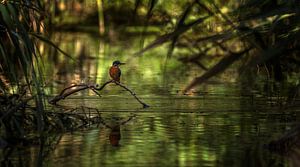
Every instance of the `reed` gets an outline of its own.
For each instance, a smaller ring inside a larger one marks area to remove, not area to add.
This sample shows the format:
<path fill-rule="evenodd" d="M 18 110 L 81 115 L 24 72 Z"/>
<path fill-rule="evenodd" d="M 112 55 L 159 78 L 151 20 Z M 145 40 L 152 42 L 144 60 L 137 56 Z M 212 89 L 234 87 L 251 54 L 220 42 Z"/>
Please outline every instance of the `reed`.
<path fill-rule="evenodd" d="M 1 89 L 0 96 L 0 124 L 3 129 L 0 135 L 6 138 L 23 138 L 28 130 L 37 132 L 41 135 L 45 129 L 45 121 L 47 117 L 45 110 L 45 105 L 43 83 L 44 83 L 42 65 L 42 56 L 39 51 L 37 42 L 40 41 L 45 42 L 67 55 L 66 53 L 61 50 L 45 36 L 45 22 L 46 14 L 40 1 L 18 0 L 20 1 L 1 1 L 0 6 L 0 91 Z"/>

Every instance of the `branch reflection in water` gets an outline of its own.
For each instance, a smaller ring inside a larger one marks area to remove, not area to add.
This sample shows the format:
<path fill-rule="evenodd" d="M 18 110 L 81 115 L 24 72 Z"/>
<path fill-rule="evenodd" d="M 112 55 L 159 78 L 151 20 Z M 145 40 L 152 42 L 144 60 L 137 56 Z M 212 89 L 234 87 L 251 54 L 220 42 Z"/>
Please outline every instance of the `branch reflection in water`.
<path fill-rule="evenodd" d="M 299 167 L 300 165 L 300 125 L 299 125 L 294 128 L 290 130 L 281 136 L 279 139 L 271 141 L 269 144 L 265 145 L 266 148 L 272 152 L 276 153 L 280 155 L 288 157 L 290 164 L 288 164 L 292 167 Z"/>

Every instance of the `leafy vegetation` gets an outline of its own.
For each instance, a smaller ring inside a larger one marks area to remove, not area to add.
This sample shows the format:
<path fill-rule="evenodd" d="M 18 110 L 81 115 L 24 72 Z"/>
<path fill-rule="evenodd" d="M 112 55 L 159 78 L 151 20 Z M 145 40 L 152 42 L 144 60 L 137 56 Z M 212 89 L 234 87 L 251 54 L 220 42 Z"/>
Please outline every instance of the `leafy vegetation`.
<path fill-rule="evenodd" d="M 2 1 L 0 5 L 1 16 L 0 18 L 1 34 L 0 51 L 1 49 L 0 57 L 1 61 L 0 65 L 1 69 L 1 97 L 4 103 L 8 103 L 9 105 L 2 104 L 1 111 L 1 117 L 2 127 L 11 132 L 18 132 L 22 131 L 23 126 L 22 122 L 17 121 L 19 116 L 23 116 L 24 110 L 28 102 L 27 98 L 32 98 L 35 102 L 36 110 L 34 110 L 33 114 L 37 124 L 37 130 L 42 133 L 43 129 L 44 103 L 41 95 L 43 94 L 42 85 L 43 80 L 41 76 L 42 76 L 40 57 L 35 40 L 30 34 L 35 33 L 42 33 L 44 30 L 43 22 L 44 14 L 40 13 L 41 4 L 37 2 L 17 1 Z M 24 134 L 19 134 L 20 136 L 24 136 Z M 11 134 L 7 132 L 6 135 Z M 20 95 L 19 92 L 23 92 Z M 28 95 L 31 97 L 26 97 Z"/>
<path fill-rule="evenodd" d="M 141 43 L 142 49 L 135 53 L 139 56 L 152 49 L 159 48 L 163 45 L 168 45 L 169 49 L 166 54 L 167 60 L 172 56 L 187 65 L 193 64 L 199 67 L 199 75 L 185 88 L 184 92 L 188 92 L 192 88 L 202 83 L 224 71 L 232 64 L 238 60 L 240 65 L 240 73 L 242 77 L 251 73 L 263 76 L 268 80 L 283 81 L 289 81 L 299 74 L 299 59 L 297 55 L 299 51 L 299 43 L 297 40 L 299 36 L 299 8 L 295 0 L 289 0 L 285 1 L 277 0 L 267 0 L 261 1 L 257 0 L 229 1 L 201 1 L 197 0 L 187 1 L 178 1 L 174 0 L 168 1 L 146 0 L 118 1 L 114 2 L 106 1 L 102 1 L 101 12 L 99 7 L 96 7 L 96 2 L 88 1 L 73 1 L 80 7 L 80 11 L 87 14 L 77 21 L 72 20 L 76 24 L 86 19 L 90 24 L 98 25 L 98 23 L 105 27 L 108 38 L 115 38 L 113 31 L 121 31 L 121 33 L 126 35 L 124 28 L 117 28 L 121 25 L 126 26 L 142 26 L 141 39 Z M 65 15 L 77 15 L 76 11 L 67 9 L 77 6 L 71 3 L 60 2 L 64 8 L 57 6 L 56 10 L 60 12 L 59 18 Z M 151 42 L 145 41 L 146 30 L 152 26 L 158 26 L 160 30 L 156 35 L 156 39 Z M 296 86 L 300 82 L 297 79 L 292 81 Z M 68 23 L 71 21 L 67 18 L 60 21 Z M 97 15 L 101 16 L 101 20 L 96 19 Z M 86 8 L 89 6 L 93 8 Z"/>
<path fill-rule="evenodd" d="M 203 70 L 207 72 L 196 78 L 186 87 L 185 92 L 228 68 L 234 61 L 242 59 L 241 72 L 248 71 L 251 69 L 258 70 L 263 69 L 270 79 L 274 79 L 277 81 L 282 81 L 291 75 L 298 73 L 299 59 L 297 55 L 299 51 L 299 41 L 297 40 L 299 36 L 299 9 L 296 1 L 292 0 L 288 1 L 259 1 L 253 0 L 243 1 L 236 4 L 222 6 L 216 2 L 204 2 L 196 0 L 186 4 L 187 8 L 182 12 L 181 16 L 177 19 L 177 23 L 171 31 L 159 37 L 136 54 L 141 54 L 148 50 L 158 47 L 165 43 L 170 43 L 168 55 L 170 57 L 175 49 L 176 53 L 180 58 L 178 59 L 184 62 L 197 64 Z M 201 61 L 206 57 L 215 57 L 221 53 L 222 57 L 215 65 L 208 67 Z M 197 13 L 193 12 L 197 9 Z"/>
<path fill-rule="evenodd" d="M 120 40 L 124 40 L 128 44 L 113 53 L 122 54 L 126 53 L 126 59 L 134 59 L 138 57 L 154 56 L 141 63 L 136 60 L 132 63 L 134 67 L 128 68 L 129 74 L 136 79 L 126 78 L 128 82 L 152 81 L 154 76 L 142 78 L 144 74 L 155 75 L 159 71 L 159 75 L 165 75 L 163 80 L 157 79 L 159 87 L 152 87 L 146 84 L 138 89 L 145 94 L 161 96 L 167 94 L 171 96 L 180 92 L 189 93 L 193 88 L 226 71 L 232 66 L 238 66 L 241 83 L 246 83 L 246 87 L 251 87 L 247 79 L 258 80 L 262 78 L 268 83 L 258 85 L 255 90 L 261 91 L 263 96 L 267 96 L 269 100 L 246 94 L 245 98 L 253 98 L 250 104 L 241 101 L 242 106 L 257 107 L 256 103 L 264 102 L 271 105 L 275 102 L 281 106 L 289 107 L 296 103 L 300 93 L 299 67 L 300 63 L 299 55 L 300 17 L 299 2 L 295 0 L 242 0 L 238 1 L 204 0 L 189 0 L 185 1 L 173 0 L 168 1 L 156 0 L 132 0 L 128 1 L 90 0 L 42 0 L 2 0 L 0 5 L 0 146 L 7 141 L 28 143 L 32 144 L 38 140 L 42 144 L 46 133 L 61 131 L 71 131 L 89 126 L 94 123 L 102 123 L 100 110 L 84 107 L 69 109 L 56 107 L 46 108 L 45 95 L 45 69 L 56 75 L 55 70 L 62 74 L 67 72 L 65 64 L 70 64 L 75 72 L 75 65 L 81 66 L 77 80 L 82 80 L 93 72 L 96 76 L 92 82 L 107 80 L 107 71 L 103 70 L 113 56 L 106 53 L 103 48 L 111 48 L 103 44 L 99 40 L 110 41 L 109 45 L 114 45 Z M 59 39 L 50 40 L 52 31 L 86 31 L 93 35 L 93 46 L 81 38 L 81 42 L 70 43 L 75 40 L 74 33 L 65 38 L 63 33 Z M 64 92 L 52 100 L 53 103 L 83 89 L 96 90 L 88 83 L 74 90 L 75 85 L 70 87 L 71 92 Z M 167 109 L 192 108 L 194 113 L 200 108 L 199 99 L 195 99 L 191 102 L 177 104 Z M 288 135 L 288 137 L 270 144 L 269 149 L 281 150 L 281 145 L 298 138 Z M 133 36 L 139 38 L 140 42 L 136 42 L 140 47 L 131 55 L 127 51 L 128 47 L 135 45 L 128 39 Z M 164 79 L 174 81 L 179 79 L 184 80 L 186 87 L 179 87 L 165 84 Z M 89 71 L 85 73 L 83 65 L 83 59 L 92 59 L 97 61 L 94 66 L 89 64 Z M 59 67 L 48 66 L 47 61 L 55 64 L 59 61 L 58 52 L 66 56 Z M 148 63 L 155 63 L 148 71 L 137 72 L 139 67 Z M 229 107 L 221 105 L 223 101 L 214 101 L 213 104 L 205 104 L 216 110 L 216 106 Z M 279 83 L 289 83 L 287 90 L 281 92 Z M 196 76 L 188 75 L 186 71 L 197 67 Z M 163 131 L 168 131 L 167 127 L 175 127 L 179 123 L 173 120 L 176 123 L 169 122 Z M 206 132 L 207 142 L 213 134 L 207 128 Z M 245 131 L 252 129 L 252 120 L 250 120 Z M 165 74 L 167 66 L 171 68 L 171 75 Z M 174 102 L 166 101 L 157 104 L 162 106 Z M 109 105 L 113 107 L 124 106 L 115 102 Z M 166 85 L 172 87 L 174 92 L 167 92 Z M 183 132 L 176 132 L 176 136 L 186 137 Z M 237 125 L 237 129 L 243 126 L 243 119 L 239 118 L 242 123 Z M 191 136 L 204 137 L 199 134 L 190 133 Z M 62 47 L 58 47 L 63 38 L 65 43 Z M 160 71 L 151 69 L 154 66 L 158 69 L 165 68 Z M 165 67 L 160 67 L 164 64 L 162 56 L 165 56 Z M 133 104 L 129 102 L 123 105 L 127 107 Z M 51 49 L 43 47 L 45 42 Z M 162 57 L 154 57 L 157 52 Z M 221 122 L 225 122 L 229 119 L 225 117 Z M 271 125 L 266 125 L 267 129 L 272 129 Z M 244 95 L 243 87 L 240 94 Z M 203 120 L 199 125 L 204 126 Z M 117 131 L 120 135 L 120 126 Z M 60 92 L 56 90 L 50 93 Z M 238 102 L 236 106 L 240 107 Z M 211 124 L 215 123 L 213 119 Z"/>
<path fill-rule="evenodd" d="M 45 19 L 46 15 L 43 9 L 43 6 L 40 1 L 33 1 L 22 0 L 18 1 L 2 1 L 0 4 L 0 39 L 1 37 L 0 46 L 0 117 L 1 136 L 8 140 L 13 138 L 22 139 L 29 133 L 33 131 L 38 132 L 42 135 L 43 132 L 50 127 L 58 124 L 53 117 L 61 118 L 59 113 L 52 115 L 45 111 L 44 93 L 43 86 L 44 85 L 42 56 L 40 53 L 38 41 L 42 41 L 54 47 L 58 50 L 67 55 L 46 37 L 42 34 L 45 34 Z M 51 117 L 52 124 L 48 122 Z"/>

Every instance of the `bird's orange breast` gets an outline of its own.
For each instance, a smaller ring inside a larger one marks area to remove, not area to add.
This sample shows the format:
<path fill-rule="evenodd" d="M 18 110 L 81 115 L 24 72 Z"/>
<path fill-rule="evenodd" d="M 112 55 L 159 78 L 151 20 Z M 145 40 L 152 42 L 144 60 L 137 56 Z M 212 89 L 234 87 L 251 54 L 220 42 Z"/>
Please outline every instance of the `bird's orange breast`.
<path fill-rule="evenodd" d="M 118 67 L 112 66 L 109 71 L 109 73 L 112 79 L 116 81 L 120 82 L 121 71 Z"/>

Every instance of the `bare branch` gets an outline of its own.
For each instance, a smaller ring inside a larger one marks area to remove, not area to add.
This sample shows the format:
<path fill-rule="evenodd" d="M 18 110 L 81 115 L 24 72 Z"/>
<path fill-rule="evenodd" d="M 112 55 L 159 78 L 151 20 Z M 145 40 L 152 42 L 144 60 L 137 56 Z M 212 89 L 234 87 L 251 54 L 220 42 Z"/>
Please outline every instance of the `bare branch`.
<path fill-rule="evenodd" d="M 150 107 L 150 106 L 141 101 L 132 90 L 131 90 L 124 85 L 119 82 L 115 81 L 113 82 L 126 90 L 131 93 L 132 97 L 133 95 L 134 97 L 139 103 L 143 105 L 143 108 L 147 108 Z"/>
<path fill-rule="evenodd" d="M 70 86 L 62 90 L 60 94 L 54 97 L 53 99 L 49 100 L 49 103 L 54 105 L 59 101 L 66 98 L 67 97 L 73 94 L 82 90 L 89 89 L 90 89 L 96 94 L 100 97 L 101 97 L 100 93 L 98 92 L 100 91 L 107 85 L 111 83 L 114 83 L 119 86 L 123 88 L 129 92 L 130 92 L 133 97 L 134 95 L 134 97 L 139 103 L 143 105 L 143 108 L 146 108 L 150 106 L 140 100 L 133 91 L 128 88 L 124 85 L 119 82 L 112 80 L 108 80 L 110 81 L 105 82 L 100 88 L 98 84 L 94 85 L 83 84 L 75 85 Z M 76 88 L 70 91 L 66 91 L 72 88 Z"/>
<path fill-rule="evenodd" d="M 49 100 L 50 105 L 51 104 L 55 104 L 60 100 L 64 99 L 69 96 L 79 91 L 84 90 L 90 87 L 88 85 L 82 86 L 78 88 L 77 88 L 65 93 L 66 90 L 72 88 L 76 86 L 73 86 L 75 85 L 71 86 L 67 88 L 64 89 L 60 94 L 60 95 L 54 97 L 53 99 Z"/>
<path fill-rule="evenodd" d="M 98 93 L 96 89 L 92 87 L 93 88 L 90 88 L 92 91 L 100 97 L 102 97 L 100 93 L 99 92 Z"/>
<path fill-rule="evenodd" d="M 77 85 L 79 84 L 75 84 L 73 85 L 72 85 L 66 88 L 61 91 L 60 96 L 62 96 L 66 90 L 67 91 L 69 89 L 74 88 L 72 87 L 84 86 L 88 86 L 85 84 L 81 84 Z"/>
<path fill-rule="evenodd" d="M 96 90 L 101 91 L 106 85 L 111 83 L 115 81 L 112 80 L 110 80 L 106 82 L 99 88 L 97 88 L 98 86 L 97 84 L 96 87 L 93 88 Z"/>

